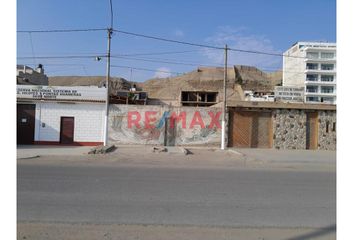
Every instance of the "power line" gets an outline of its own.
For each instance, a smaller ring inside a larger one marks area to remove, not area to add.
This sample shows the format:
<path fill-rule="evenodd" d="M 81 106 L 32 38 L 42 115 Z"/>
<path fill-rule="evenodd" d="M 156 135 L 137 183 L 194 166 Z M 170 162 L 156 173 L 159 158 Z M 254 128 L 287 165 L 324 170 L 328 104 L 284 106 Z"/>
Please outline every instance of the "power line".
<path fill-rule="evenodd" d="M 141 58 L 128 57 L 116 55 L 114 56 L 110 56 L 113 58 L 118 58 L 123 59 L 134 60 L 148 62 L 162 63 L 169 64 L 179 65 L 192 66 L 200 66 L 211 67 L 215 67 L 215 65 L 200 64 L 194 63 L 179 62 L 171 61 L 167 61 L 151 59 Z"/>
<path fill-rule="evenodd" d="M 106 28 L 89 28 L 85 29 L 63 29 L 45 30 L 18 30 L 17 33 L 62 33 L 79 32 L 88 32 L 101 31 L 105 31 L 108 29 Z"/>
<path fill-rule="evenodd" d="M 215 67 L 220 66 L 220 64 L 216 64 L 212 65 L 187 62 L 183 62 L 171 61 L 164 59 L 167 61 L 157 59 L 145 58 L 139 58 L 131 57 L 123 55 L 113 55 L 110 57 L 115 58 L 131 60 L 134 60 L 146 62 L 163 63 L 167 64 L 180 65 L 188 66 L 211 67 Z M 79 56 L 43 56 L 35 57 L 37 59 L 84 59 L 91 58 L 93 59 L 97 57 L 107 57 L 104 55 L 99 55 L 83 56 L 77 55 Z M 280 70 L 281 72 L 292 73 L 303 73 L 305 72 L 291 71 L 285 71 L 278 68 L 270 68 L 258 66 L 253 66 L 260 70 L 264 69 L 265 71 L 266 69 L 273 70 Z M 18 59 L 33 59 L 34 57 L 18 57 Z M 52 64 L 48 63 L 50 64 L 43 64 L 46 65 L 75 65 L 73 64 Z M 292 68 L 288 70 L 291 70 L 296 68 Z"/>
<path fill-rule="evenodd" d="M 161 55 L 176 54 L 187 53 L 198 52 L 201 50 L 187 50 L 185 51 L 174 51 L 158 52 L 144 53 L 140 53 L 124 54 L 118 54 L 121 56 L 137 56 L 154 55 Z"/>
<path fill-rule="evenodd" d="M 123 56 L 117 55 L 113 55 L 110 57 L 115 58 L 119 58 L 123 59 L 134 60 L 150 62 L 162 63 L 171 64 L 183 65 L 192 66 L 209 66 L 213 67 L 215 65 L 207 65 L 194 63 L 190 63 L 170 61 L 164 61 L 152 59 L 136 58 Z M 79 55 L 70 55 L 68 56 L 38 56 L 34 58 L 39 59 L 80 59 L 95 58 L 100 57 L 98 58 L 108 57 L 105 55 L 85 55 L 87 56 Z M 28 56 L 24 57 L 17 57 L 17 59 L 32 59 L 35 57 L 31 57 Z"/>
<path fill-rule="evenodd" d="M 175 40 L 159 37 L 148 35 L 137 33 L 130 32 L 119 30 L 113 30 L 113 31 L 124 34 L 129 35 L 146 38 L 156 40 L 168 42 L 181 44 L 193 46 L 208 48 L 212 49 L 225 50 L 225 48 L 223 47 L 214 46 L 210 45 L 195 43 L 188 42 Z M 228 50 L 233 51 L 248 53 L 254 54 L 258 54 L 276 56 L 281 57 L 300 58 L 305 58 L 307 57 L 285 55 L 280 53 L 272 53 L 260 51 L 248 50 L 233 48 L 227 48 Z"/>
<path fill-rule="evenodd" d="M 214 46 L 205 44 L 195 43 L 183 41 L 176 40 L 165 38 L 154 36 L 143 34 L 130 32 L 121 30 L 117 30 L 112 28 L 113 31 L 116 32 L 124 34 L 129 35 L 146 38 L 156 40 L 174 43 L 192 46 L 207 48 L 211 49 L 224 50 L 224 47 Z M 48 30 L 26 30 L 16 31 L 19 33 L 45 33 L 66 32 L 77 32 L 100 31 L 105 31 L 108 29 L 104 28 L 93 28 L 91 29 L 70 29 Z M 228 50 L 233 51 L 246 53 L 255 54 L 275 56 L 282 57 L 297 58 L 306 59 L 306 57 L 296 56 L 285 55 L 280 53 L 273 53 L 261 51 L 252 50 L 248 50 L 235 48 L 228 48 Z M 112 15 L 111 19 L 111 25 L 113 25 L 113 15 Z M 112 6 L 111 8 L 111 15 L 113 13 Z"/>
<path fill-rule="evenodd" d="M 164 38 L 152 36 L 147 35 L 138 33 L 134 33 L 120 30 L 113 30 L 113 31 L 124 34 L 129 35 L 146 38 L 163 41 L 170 42 L 187 45 L 201 47 L 209 48 L 214 49 L 224 50 L 224 48 L 222 47 L 213 46 L 209 45 L 194 43 L 187 42 L 175 40 Z"/>
<path fill-rule="evenodd" d="M 35 57 L 33 43 L 32 39 L 32 35 L 30 32 L 29 35 L 30 41 L 32 53 L 34 65 L 36 65 L 36 58 Z"/>
<path fill-rule="evenodd" d="M 111 67 L 121 68 L 125 68 L 139 70 L 146 71 L 155 72 L 168 73 L 180 75 L 185 73 L 177 72 L 169 71 L 157 70 L 145 68 L 132 67 L 128 66 L 118 65 L 111 65 Z"/>
<path fill-rule="evenodd" d="M 59 66 L 57 67 L 64 66 L 87 66 L 84 64 L 69 64 L 53 63 L 46 63 L 43 65 L 48 66 L 54 66 L 52 67 Z M 22 63 L 22 65 L 31 65 L 31 63 Z"/>
<path fill-rule="evenodd" d="M 201 66 L 201 63 L 194 62 L 188 61 L 184 61 L 183 59 L 183 62 L 176 62 L 175 59 L 161 58 L 135 58 L 138 59 L 143 59 L 149 61 L 161 61 L 163 63 L 164 63 L 163 61 L 167 61 L 166 63 L 186 64 L 188 64 L 196 66 Z M 130 59 L 128 58 L 135 59 L 133 58 L 132 58 L 128 55 L 116 55 L 114 56 Z M 202 65 L 204 66 L 208 66 L 215 67 L 215 65 L 223 66 L 222 64 L 218 64 L 216 63 L 212 65 L 208 64 Z"/>
<path fill-rule="evenodd" d="M 106 55 L 93 55 L 89 56 L 77 55 L 71 55 L 67 56 L 37 56 L 36 59 L 82 59 L 87 58 L 106 57 Z M 33 57 L 17 57 L 17 59 L 33 59 Z"/>

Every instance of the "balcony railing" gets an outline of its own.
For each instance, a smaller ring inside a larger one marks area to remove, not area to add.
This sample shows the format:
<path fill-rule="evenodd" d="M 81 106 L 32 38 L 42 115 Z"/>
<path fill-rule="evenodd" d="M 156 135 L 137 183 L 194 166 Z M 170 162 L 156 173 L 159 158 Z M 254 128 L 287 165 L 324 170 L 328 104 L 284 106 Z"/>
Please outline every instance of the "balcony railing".
<path fill-rule="evenodd" d="M 322 78 L 321 77 L 321 82 L 334 82 L 334 79 Z"/>
<path fill-rule="evenodd" d="M 309 70 L 318 70 L 318 66 L 306 66 L 306 69 Z"/>
<path fill-rule="evenodd" d="M 321 70 L 332 71 L 334 70 L 334 67 L 321 67 Z"/>

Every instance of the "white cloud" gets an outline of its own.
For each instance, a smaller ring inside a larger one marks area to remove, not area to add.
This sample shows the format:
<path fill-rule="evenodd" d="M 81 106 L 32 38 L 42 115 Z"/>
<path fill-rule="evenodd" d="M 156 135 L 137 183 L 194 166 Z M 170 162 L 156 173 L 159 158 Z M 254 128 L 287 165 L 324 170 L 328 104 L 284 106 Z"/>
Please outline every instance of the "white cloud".
<path fill-rule="evenodd" d="M 171 76 L 172 74 L 171 75 L 171 70 L 169 68 L 163 67 L 161 67 L 157 69 L 156 70 L 154 77 L 155 78 L 166 78 Z"/>
<path fill-rule="evenodd" d="M 219 27 L 217 33 L 205 39 L 208 45 L 223 46 L 227 43 L 230 48 L 238 49 L 255 51 L 271 53 L 280 53 L 282 52 L 274 48 L 271 41 L 264 36 L 258 35 L 252 35 L 245 34 L 247 28 L 234 28 L 227 26 Z M 237 64 L 254 66 L 258 67 L 262 67 L 267 70 L 280 68 L 282 61 L 282 57 L 266 55 L 247 53 L 240 52 L 228 51 L 228 61 L 229 65 L 237 65 Z M 201 53 L 211 60 L 215 64 L 222 64 L 224 60 L 224 52 L 219 50 L 206 49 Z"/>
<path fill-rule="evenodd" d="M 184 32 L 182 30 L 178 29 L 174 31 L 174 35 L 177 37 L 184 37 Z"/>

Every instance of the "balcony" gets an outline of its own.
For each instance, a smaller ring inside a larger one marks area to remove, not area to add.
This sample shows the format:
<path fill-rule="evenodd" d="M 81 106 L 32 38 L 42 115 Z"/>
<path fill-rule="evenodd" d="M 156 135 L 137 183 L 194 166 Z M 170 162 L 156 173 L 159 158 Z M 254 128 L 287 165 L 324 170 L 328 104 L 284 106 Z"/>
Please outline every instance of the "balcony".
<path fill-rule="evenodd" d="M 336 69 L 334 68 L 320 68 L 316 69 L 305 69 L 305 73 L 308 74 L 334 74 L 336 73 Z"/>
<path fill-rule="evenodd" d="M 307 77 L 306 80 L 306 82 L 318 82 L 318 77 Z"/>
<path fill-rule="evenodd" d="M 319 86 L 315 86 L 309 85 L 310 86 L 306 86 L 306 92 L 317 93 L 319 88 L 317 87 Z"/>
<path fill-rule="evenodd" d="M 325 93 L 317 91 L 318 92 L 307 92 L 306 90 L 305 95 L 306 96 L 312 96 L 317 97 L 321 96 L 326 97 L 332 97 L 336 96 L 336 92 L 335 91 L 331 93 Z"/>
<path fill-rule="evenodd" d="M 318 64 L 316 63 L 307 63 L 306 66 L 306 70 L 318 70 L 319 68 Z"/>
<path fill-rule="evenodd" d="M 321 64 L 321 70 L 324 71 L 334 71 L 335 69 L 334 65 L 330 64 Z"/>

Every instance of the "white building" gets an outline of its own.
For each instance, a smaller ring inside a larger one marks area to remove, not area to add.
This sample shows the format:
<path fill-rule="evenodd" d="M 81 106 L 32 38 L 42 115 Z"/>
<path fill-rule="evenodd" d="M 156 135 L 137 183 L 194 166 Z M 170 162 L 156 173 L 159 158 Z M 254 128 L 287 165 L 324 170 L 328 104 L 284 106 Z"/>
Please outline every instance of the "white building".
<path fill-rule="evenodd" d="M 42 64 L 39 64 L 37 68 L 33 69 L 25 65 L 17 65 L 17 73 L 16 71 L 17 84 L 26 85 L 48 85 L 48 79 L 47 75 L 44 74 L 44 69 Z"/>
<path fill-rule="evenodd" d="M 304 87 L 304 101 L 308 103 L 325 103 L 336 104 L 336 43 L 312 42 L 299 42 L 295 44 L 288 50 L 284 53 L 283 62 L 283 86 L 294 87 Z"/>
<path fill-rule="evenodd" d="M 68 87 L 27 85 L 17 85 L 17 144 L 53 144 L 84 145 L 91 146 L 103 144 L 103 140 L 106 92 L 104 88 L 100 88 L 93 86 Z"/>

